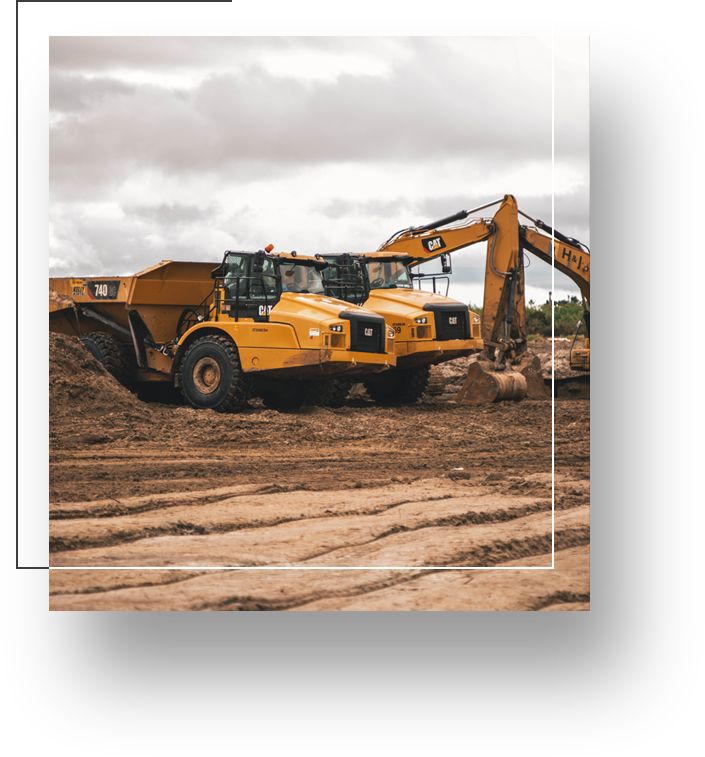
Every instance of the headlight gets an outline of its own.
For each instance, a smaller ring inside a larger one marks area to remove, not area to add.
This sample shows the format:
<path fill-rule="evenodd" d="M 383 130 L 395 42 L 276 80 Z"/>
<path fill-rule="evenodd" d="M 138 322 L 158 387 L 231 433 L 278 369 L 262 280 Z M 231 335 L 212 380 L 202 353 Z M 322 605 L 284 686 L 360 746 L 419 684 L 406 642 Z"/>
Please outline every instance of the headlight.
<path fill-rule="evenodd" d="M 478 316 L 474 316 L 473 319 L 473 323 L 479 323 L 480 320 Z"/>
<path fill-rule="evenodd" d="M 421 317 L 419 318 L 415 318 L 414 321 L 417 324 L 426 324 L 427 322 L 427 317 Z"/>
<path fill-rule="evenodd" d="M 330 326 L 330 330 L 336 332 L 342 332 L 343 328 L 342 324 L 337 324 L 339 325 L 332 325 Z"/>
<path fill-rule="evenodd" d="M 388 337 L 389 339 L 393 339 L 395 337 L 395 333 L 393 329 L 388 329 Z"/>

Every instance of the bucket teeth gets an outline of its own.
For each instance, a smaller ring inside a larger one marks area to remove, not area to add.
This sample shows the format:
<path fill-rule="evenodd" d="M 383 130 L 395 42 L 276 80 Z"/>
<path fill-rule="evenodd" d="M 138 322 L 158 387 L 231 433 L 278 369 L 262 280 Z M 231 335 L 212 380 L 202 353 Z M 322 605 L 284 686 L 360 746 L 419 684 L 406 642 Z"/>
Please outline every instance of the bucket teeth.
<path fill-rule="evenodd" d="M 551 393 L 547 387 L 543 379 L 540 359 L 534 356 L 533 360 L 521 369 L 521 373 L 525 378 L 527 382 L 527 399 L 550 399 Z"/>

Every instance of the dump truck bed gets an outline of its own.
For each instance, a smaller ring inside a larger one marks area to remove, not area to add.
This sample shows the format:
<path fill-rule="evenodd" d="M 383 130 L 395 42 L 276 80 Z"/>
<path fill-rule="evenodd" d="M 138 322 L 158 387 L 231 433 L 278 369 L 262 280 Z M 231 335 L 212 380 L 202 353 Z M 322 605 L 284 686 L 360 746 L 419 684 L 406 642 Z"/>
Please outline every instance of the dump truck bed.
<path fill-rule="evenodd" d="M 136 309 L 156 342 L 165 343 L 175 338 L 178 320 L 185 308 L 197 308 L 210 301 L 214 283 L 210 273 L 218 266 L 218 262 L 191 262 L 164 261 L 129 277 L 106 276 L 53 278 L 49 279 L 50 295 L 49 309 L 50 330 L 69 335 L 78 335 L 94 330 L 100 321 L 102 329 L 123 340 L 131 338 L 128 314 L 129 309 Z"/>

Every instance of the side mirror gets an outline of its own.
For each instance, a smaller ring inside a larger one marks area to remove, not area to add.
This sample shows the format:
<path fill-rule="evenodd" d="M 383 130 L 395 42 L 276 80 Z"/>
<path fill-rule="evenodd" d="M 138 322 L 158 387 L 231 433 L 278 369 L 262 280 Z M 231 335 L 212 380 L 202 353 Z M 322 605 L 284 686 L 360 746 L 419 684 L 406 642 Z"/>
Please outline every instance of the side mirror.
<path fill-rule="evenodd" d="M 441 261 L 442 273 L 447 274 L 452 273 L 452 266 L 450 254 L 446 253 L 441 254 Z"/>

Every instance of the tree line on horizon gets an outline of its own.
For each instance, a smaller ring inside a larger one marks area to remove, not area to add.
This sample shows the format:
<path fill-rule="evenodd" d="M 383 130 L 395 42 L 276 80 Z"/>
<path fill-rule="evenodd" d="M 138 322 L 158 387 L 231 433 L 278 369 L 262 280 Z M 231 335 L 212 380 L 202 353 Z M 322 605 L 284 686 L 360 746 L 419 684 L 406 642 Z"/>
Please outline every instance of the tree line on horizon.
<path fill-rule="evenodd" d="M 576 334 L 577 326 L 583 317 L 583 305 L 575 295 L 566 299 L 553 301 L 554 313 L 554 336 L 559 337 L 571 337 Z M 552 301 L 549 294 L 549 299 L 541 305 L 536 305 L 533 300 L 529 300 L 526 306 L 527 328 L 527 336 L 551 337 L 552 333 L 551 324 L 551 309 Z M 469 302 L 469 309 L 482 317 L 482 307 Z M 585 331 L 584 324 L 581 324 L 580 332 L 584 335 Z"/>

